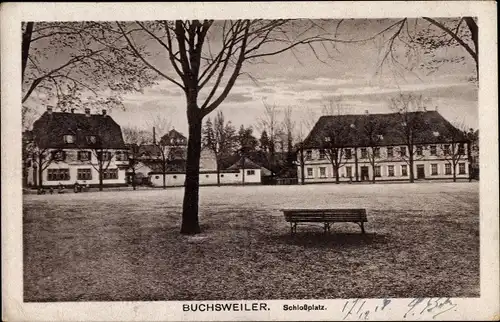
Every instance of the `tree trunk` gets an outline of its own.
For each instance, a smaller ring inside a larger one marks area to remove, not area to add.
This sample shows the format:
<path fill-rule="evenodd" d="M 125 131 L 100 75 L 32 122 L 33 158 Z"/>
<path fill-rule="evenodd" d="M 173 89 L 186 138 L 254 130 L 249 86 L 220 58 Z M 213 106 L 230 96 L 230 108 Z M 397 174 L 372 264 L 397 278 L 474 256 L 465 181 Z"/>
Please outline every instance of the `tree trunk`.
<path fill-rule="evenodd" d="M 99 191 L 103 191 L 103 169 L 101 168 L 99 172 Z"/>
<path fill-rule="evenodd" d="M 332 165 L 333 169 L 335 173 L 335 183 L 338 184 L 339 184 L 340 180 L 339 173 L 339 167 L 334 165 Z"/>
<path fill-rule="evenodd" d="M 133 168 L 132 173 L 132 184 L 133 190 L 136 190 L 136 180 L 135 182 L 136 177 L 135 168 Z"/>
<path fill-rule="evenodd" d="M 303 148 L 301 148 L 300 151 L 300 157 L 301 175 L 301 183 L 304 184 L 305 182 L 305 166 L 304 159 Z"/>
<path fill-rule="evenodd" d="M 454 160 L 453 160 L 452 164 L 453 168 L 453 182 L 456 182 L 456 164 Z"/>
<path fill-rule="evenodd" d="M 245 185 L 245 157 L 243 154 L 242 163 L 242 185 Z M 273 171 L 271 170 L 272 178 L 273 176 Z"/>
<path fill-rule="evenodd" d="M 478 27 L 476 23 L 472 17 L 465 17 L 464 19 L 471 33 L 471 37 L 473 41 L 475 49 L 475 56 L 472 57 L 475 59 L 476 67 L 477 80 L 479 81 L 479 55 L 478 50 L 479 52 L 478 43 Z"/>
<path fill-rule="evenodd" d="M 40 166 L 38 168 L 38 179 L 37 186 L 40 188 L 42 188 L 43 184 L 43 168 L 44 167 Z"/>
<path fill-rule="evenodd" d="M 410 183 L 414 183 L 414 166 L 413 153 L 410 152 L 409 157 L 409 161 L 410 179 Z"/>
<path fill-rule="evenodd" d="M 196 112 L 196 115 L 188 115 L 189 129 L 188 145 L 186 165 L 186 172 L 182 219 L 181 234 L 196 234 L 201 232 L 199 225 L 198 213 L 199 205 L 199 164 L 201 152 L 202 119 Z M 196 107 L 188 107 L 188 113 L 193 114 L 193 109 L 199 109 Z"/>
<path fill-rule="evenodd" d="M 166 189 L 166 177 L 165 170 L 163 170 L 163 174 L 161 175 L 163 175 L 162 188 L 165 189 Z"/>
<path fill-rule="evenodd" d="M 29 55 L 31 41 L 34 24 L 34 22 L 27 22 L 25 31 L 23 32 L 22 39 L 22 80 L 24 80 L 25 69 L 26 69 L 28 59 Z"/>
<path fill-rule="evenodd" d="M 357 183 L 359 180 L 358 165 L 357 148 L 354 148 L 355 167 L 355 177 Z"/>
<path fill-rule="evenodd" d="M 372 183 L 375 183 L 376 179 L 375 166 L 376 165 L 372 164 Z"/>
<path fill-rule="evenodd" d="M 220 169 L 218 157 L 216 157 L 216 164 L 217 180 L 217 186 L 218 186 L 222 185 L 220 183 Z"/>

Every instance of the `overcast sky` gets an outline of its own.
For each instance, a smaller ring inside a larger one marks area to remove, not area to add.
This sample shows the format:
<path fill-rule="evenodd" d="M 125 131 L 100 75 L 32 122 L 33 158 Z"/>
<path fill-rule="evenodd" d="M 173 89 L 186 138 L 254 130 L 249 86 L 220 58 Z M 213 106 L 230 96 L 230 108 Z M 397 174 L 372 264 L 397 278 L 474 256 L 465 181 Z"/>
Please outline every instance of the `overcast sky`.
<path fill-rule="evenodd" d="M 424 71 L 406 74 L 404 78 L 396 77 L 387 69 L 377 75 L 380 59 L 380 47 L 375 41 L 362 44 L 351 44 L 339 46 L 334 55 L 334 59 L 329 59 L 326 64 L 319 61 L 308 48 L 302 48 L 293 55 L 286 53 L 268 59 L 266 63 L 244 65 L 244 72 L 249 73 L 253 79 L 243 74 L 237 81 L 228 97 L 219 108 L 236 127 L 242 124 L 255 126 L 264 112 L 263 100 L 269 104 L 275 104 L 281 108 L 292 107 L 294 120 L 298 123 L 311 117 L 311 112 L 319 117 L 324 104 L 333 98 L 340 99 L 348 112 L 353 114 L 362 113 L 366 110 L 373 113 L 390 112 L 387 102 L 391 96 L 401 91 L 409 91 L 421 94 L 429 100 L 428 108 L 433 109 L 437 107 L 442 115 L 452 122 L 463 122 L 469 127 L 478 128 L 478 102 L 477 85 L 468 82 L 468 78 L 475 75 L 475 66 L 473 61 L 461 47 L 440 54 L 449 57 L 465 57 L 464 62 L 447 64 L 428 76 Z M 145 90 L 143 94 L 137 93 L 125 95 L 124 99 L 126 111 L 113 110 L 108 113 L 121 125 L 143 127 L 159 116 L 168 116 L 172 126 L 187 135 L 186 104 L 184 94 L 181 89 L 165 80 L 161 80 L 157 86 Z M 360 38 L 380 27 L 379 22 L 365 20 L 343 26 L 341 32 L 343 36 Z M 163 65 L 165 60 L 163 55 L 152 56 L 152 62 Z"/>

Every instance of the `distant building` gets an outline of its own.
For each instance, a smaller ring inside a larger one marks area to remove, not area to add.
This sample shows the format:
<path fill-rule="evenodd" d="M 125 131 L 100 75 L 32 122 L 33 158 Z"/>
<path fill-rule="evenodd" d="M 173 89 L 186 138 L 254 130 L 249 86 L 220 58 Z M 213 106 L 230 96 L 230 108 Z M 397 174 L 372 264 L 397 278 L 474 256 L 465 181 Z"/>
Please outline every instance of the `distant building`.
<path fill-rule="evenodd" d="M 374 176 L 376 181 L 409 180 L 410 172 L 410 165 L 408 145 L 409 140 L 404 137 L 410 135 L 413 148 L 414 180 L 433 179 L 452 179 L 455 171 L 456 178 L 468 178 L 469 168 L 467 154 L 469 143 L 463 132 L 454 127 L 436 111 L 406 113 L 406 119 L 418 120 L 418 124 L 409 131 L 409 126 L 399 113 L 379 114 L 321 116 L 303 143 L 303 165 L 299 155 L 297 170 L 300 183 L 303 167 L 305 183 L 336 182 L 335 168 L 331 162 L 334 157 L 338 157 L 336 166 L 339 170 L 339 182 L 357 181 L 371 181 Z"/>
<path fill-rule="evenodd" d="M 26 146 L 24 154 L 27 164 L 27 184 L 33 186 L 56 186 L 61 185 L 68 186 L 77 183 L 83 185 L 98 186 L 102 178 L 102 186 L 119 186 L 126 185 L 125 173 L 128 163 L 128 152 L 123 139 L 120 126 L 103 110 L 102 114 L 91 114 L 90 109 L 86 109 L 84 113 L 75 113 L 74 109 L 70 112 L 55 112 L 49 107 L 39 119 L 35 121 Z"/>

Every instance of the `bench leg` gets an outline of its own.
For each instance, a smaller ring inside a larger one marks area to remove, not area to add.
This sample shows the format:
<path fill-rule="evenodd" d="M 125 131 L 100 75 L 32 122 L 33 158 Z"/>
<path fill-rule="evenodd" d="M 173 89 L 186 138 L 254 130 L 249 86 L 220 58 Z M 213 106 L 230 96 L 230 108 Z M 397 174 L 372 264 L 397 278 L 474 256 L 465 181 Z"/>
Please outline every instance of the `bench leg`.
<path fill-rule="evenodd" d="M 294 223 L 290 223 L 291 233 L 292 236 L 295 232 L 296 234 L 297 228 L 297 224 L 296 222 Z"/>
<path fill-rule="evenodd" d="M 364 223 L 365 222 L 361 222 L 361 229 L 363 234 L 365 234 Z"/>
<path fill-rule="evenodd" d="M 327 232 L 330 233 L 330 223 L 324 223 L 324 232 L 327 233 Z"/>

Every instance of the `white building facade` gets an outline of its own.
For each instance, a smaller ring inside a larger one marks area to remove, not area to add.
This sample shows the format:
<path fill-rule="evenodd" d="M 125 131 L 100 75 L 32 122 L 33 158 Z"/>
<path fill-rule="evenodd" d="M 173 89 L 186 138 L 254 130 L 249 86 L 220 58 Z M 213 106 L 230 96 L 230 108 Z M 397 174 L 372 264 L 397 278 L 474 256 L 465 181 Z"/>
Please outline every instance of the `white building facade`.
<path fill-rule="evenodd" d="M 100 185 L 100 174 L 102 174 L 102 186 L 126 186 L 126 169 L 128 165 L 128 150 L 123 141 L 121 129 L 104 110 L 102 114 L 90 114 L 90 110 L 86 110 L 84 114 L 78 113 L 54 112 L 49 108 L 33 125 L 33 139 L 28 145 L 27 161 L 29 165 L 27 171 L 27 184 L 34 187 L 67 186 L 77 184 L 91 187 Z"/>
<path fill-rule="evenodd" d="M 419 123 L 409 130 L 405 122 L 400 122 L 401 114 L 387 114 L 327 116 L 321 117 L 304 142 L 302 150 L 303 156 L 298 155 L 298 178 L 300 183 L 304 171 L 304 183 L 336 182 L 336 168 L 338 168 L 339 182 L 376 181 L 410 181 L 410 167 L 413 166 L 413 180 L 456 179 L 469 179 L 469 143 L 463 134 L 434 110 L 410 114 L 418 116 Z M 338 134 L 334 146 L 331 142 L 330 133 Z M 410 162 L 410 146 L 413 150 L 413 162 Z M 411 141 L 405 138 L 404 133 L 411 133 Z M 370 131 L 369 137 L 374 137 L 376 142 L 367 137 L 367 127 Z M 332 159 L 337 161 L 332 163 Z"/>

